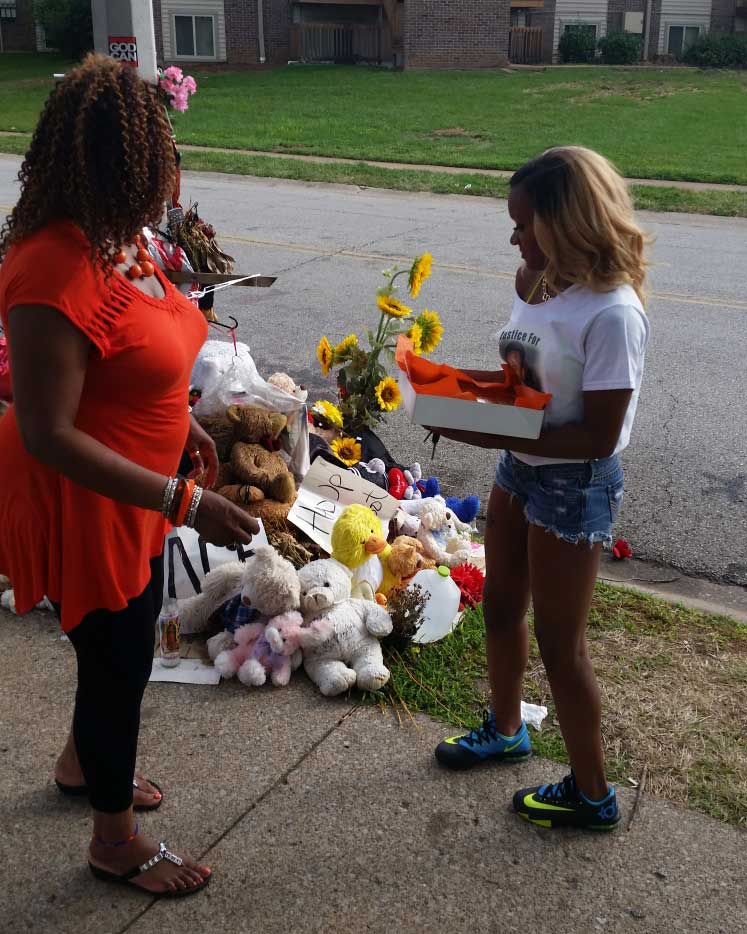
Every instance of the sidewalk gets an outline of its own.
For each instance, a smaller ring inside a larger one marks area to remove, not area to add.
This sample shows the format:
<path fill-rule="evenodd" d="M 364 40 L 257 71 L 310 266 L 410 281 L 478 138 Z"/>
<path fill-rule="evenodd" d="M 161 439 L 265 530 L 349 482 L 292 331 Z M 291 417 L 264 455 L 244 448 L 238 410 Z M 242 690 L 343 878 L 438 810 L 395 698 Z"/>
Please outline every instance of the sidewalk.
<path fill-rule="evenodd" d="M 48 777 L 68 726 L 73 695 L 74 657 L 51 615 L 37 614 L 21 619 L 0 612 L 0 648 L 4 659 L 0 771 L 3 823 L 0 850 L 5 875 L 0 903 L 0 931 L 42 934 L 136 934 L 291 931 L 300 934 L 463 932 L 516 934 L 675 934 L 736 934 L 747 930 L 745 832 L 645 796 L 631 827 L 609 835 L 549 832 L 525 825 L 506 809 L 514 788 L 562 775 L 562 766 L 535 760 L 516 766 L 455 775 L 437 769 L 431 752 L 444 728 L 424 718 L 402 724 L 378 708 L 322 698 L 300 674 L 289 688 L 251 691 L 231 682 L 215 688 L 151 684 L 144 701 L 140 767 L 166 790 L 162 811 L 142 817 L 147 829 L 203 858 L 216 873 L 208 892 L 180 902 L 156 903 L 137 893 L 106 886 L 90 877 L 83 861 L 89 826 L 84 804 L 60 799 Z M 635 792 L 620 790 L 627 823 Z"/>

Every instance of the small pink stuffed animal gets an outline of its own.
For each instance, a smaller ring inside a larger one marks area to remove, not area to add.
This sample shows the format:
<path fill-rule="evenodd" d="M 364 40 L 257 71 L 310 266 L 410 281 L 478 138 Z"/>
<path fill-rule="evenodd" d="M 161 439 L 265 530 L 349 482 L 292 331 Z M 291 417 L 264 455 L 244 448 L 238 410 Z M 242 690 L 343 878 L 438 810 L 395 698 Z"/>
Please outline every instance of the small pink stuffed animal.
<path fill-rule="evenodd" d="M 292 671 L 300 666 L 302 658 L 301 650 L 304 637 L 302 630 L 303 618 L 296 610 L 272 618 L 268 623 L 263 633 L 254 643 L 250 656 L 239 668 L 238 679 L 247 686 L 260 686 L 265 683 L 269 673 L 273 686 L 283 686 L 289 683 Z"/>
<path fill-rule="evenodd" d="M 230 678 L 235 676 L 246 661 L 252 654 L 255 644 L 265 632 L 265 625 L 262 621 L 246 624 L 237 629 L 233 636 L 234 647 L 221 651 L 214 660 L 214 665 L 218 670 L 223 678 Z"/>

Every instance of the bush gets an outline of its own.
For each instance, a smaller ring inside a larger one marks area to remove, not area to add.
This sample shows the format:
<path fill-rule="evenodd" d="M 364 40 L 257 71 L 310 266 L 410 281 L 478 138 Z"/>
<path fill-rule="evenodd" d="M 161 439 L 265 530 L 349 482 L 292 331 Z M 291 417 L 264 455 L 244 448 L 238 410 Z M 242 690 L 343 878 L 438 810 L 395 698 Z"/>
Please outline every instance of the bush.
<path fill-rule="evenodd" d="M 729 68 L 742 67 L 747 67 L 747 38 L 736 35 L 702 35 L 684 52 L 682 59 L 686 64 L 703 67 Z"/>
<path fill-rule="evenodd" d="M 559 56 L 562 63 L 593 63 L 596 52 L 596 39 L 592 31 L 583 27 L 584 26 L 566 28 L 560 39 L 558 47 Z"/>
<path fill-rule="evenodd" d="M 36 18 L 44 27 L 48 47 L 57 49 L 68 58 L 77 60 L 93 48 L 92 14 L 90 0 L 37 0 L 35 7 Z"/>
<path fill-rule="evenodd" d="M 642 43 L 642 36 L 637 34 L 622 32 L 614 32 L 600 39 L 598 43 L 598 47 L 601 53 L 602 63 L 610 65 L 630 65 L 641 61 Z"/>

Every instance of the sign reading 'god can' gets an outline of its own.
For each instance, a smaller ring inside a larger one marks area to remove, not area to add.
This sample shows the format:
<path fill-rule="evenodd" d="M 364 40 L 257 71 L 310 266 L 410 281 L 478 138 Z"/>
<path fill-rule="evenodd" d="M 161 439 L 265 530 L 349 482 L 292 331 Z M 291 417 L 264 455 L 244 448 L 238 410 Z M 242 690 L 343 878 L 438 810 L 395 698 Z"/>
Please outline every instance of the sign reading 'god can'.
<path fill-rule="evenodd" d="M 110 57 L 137 68 L 138 63 L 137 46 L 137 42 L 135 37 L 109 36 L 108 44 Z"/>

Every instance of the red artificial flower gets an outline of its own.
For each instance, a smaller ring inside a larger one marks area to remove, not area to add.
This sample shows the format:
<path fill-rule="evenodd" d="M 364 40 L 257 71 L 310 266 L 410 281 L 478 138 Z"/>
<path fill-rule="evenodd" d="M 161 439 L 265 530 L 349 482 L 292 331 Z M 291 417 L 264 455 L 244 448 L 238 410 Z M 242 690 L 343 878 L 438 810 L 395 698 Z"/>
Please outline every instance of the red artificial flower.
<path fill-rule="evenodd" d="M 633 556 L 633 552 L 631 547 L 625 539 L 619 538 L 614 543 L 612 551 L 613 557 L 617 560 L 624 560 Z"/>
<path fill-rule="evenodd" d="M 475 607 L 482 601 L 485 578 L 483 573 L 476 565 L 465 563 L 451 569 L 451 576 L 461 591 L 460 610 L 464 610 L 467 607 Z"/>

